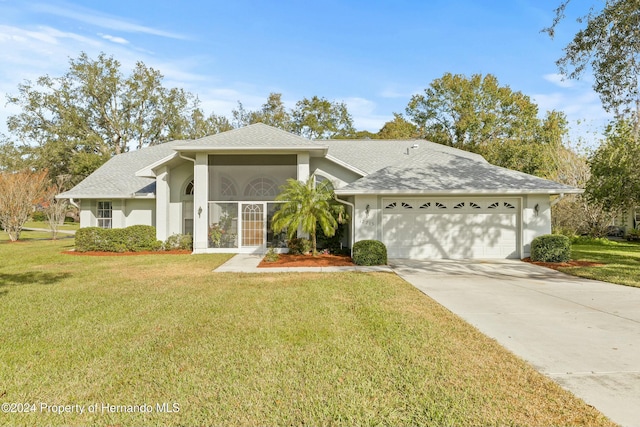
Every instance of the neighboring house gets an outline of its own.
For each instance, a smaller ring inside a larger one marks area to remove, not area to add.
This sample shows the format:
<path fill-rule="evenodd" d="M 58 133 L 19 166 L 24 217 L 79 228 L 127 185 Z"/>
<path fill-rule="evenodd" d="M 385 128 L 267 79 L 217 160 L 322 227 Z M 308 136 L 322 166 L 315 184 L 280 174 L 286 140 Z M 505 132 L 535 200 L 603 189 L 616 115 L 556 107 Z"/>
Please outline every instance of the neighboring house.
<path fill-rule="evenodd" d="M 347 247 L 362 239 L 377 239 L 385 243 L 390 257 L 417 258 L 519 258 L 529 256 L 531 239 L 551 231 L 550 196 L 581 191 L 552 181 L 491 165 L 478 155 L 422 140 L 403 141 L 373 140 L 332 140 L 312 141 L 263 124 L 253 125 L 190 141 L 174 141 L 115 156 L 74 188 L 57 197 L 72 199 L 79 204 L 81 226 L 116 228 L 139 224 L 155 225 L 160 241 L 175 233 L 193 233 L 195 253 L 220 252 L 263 252 L 268 247 L 285 248 L 284 236 L 272 233 L 270 223 L 279 203 L 274 200 L 288 177 L 306 181 L 310 175 L 333 181 L 337 198 L 348 207 L 351 216 L 344 242 Z"/>

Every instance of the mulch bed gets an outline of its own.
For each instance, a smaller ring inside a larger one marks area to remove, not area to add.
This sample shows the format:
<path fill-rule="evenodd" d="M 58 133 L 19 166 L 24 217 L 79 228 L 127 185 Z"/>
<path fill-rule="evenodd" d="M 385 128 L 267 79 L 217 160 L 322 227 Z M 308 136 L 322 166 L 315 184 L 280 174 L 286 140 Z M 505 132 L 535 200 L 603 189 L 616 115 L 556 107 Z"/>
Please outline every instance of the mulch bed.
<path fill-rule="evenodd" d="M 279 254 L 279 259 L 274 262 L 267 262 L 263 259 L 258 266 L 258 268 L 283 267 L 316 267 L 339 266 L 353 266 L 354 264 L 349 255 L 340 255 L 320 254 L 316 256 L 308 255 Z"/>
<path fill-rule="evenodd" d="M 63 253 L 68 255 L 85 256 L 111 257 L 118 256 L 127 256 L 150 255 L 181 255 L 192 254 L 192 251 L 188 250 L 170 250 L 168 251 L 151 251 L 129 252 L 108 252 L 90 251 L 86 252 L 68 251 L 64 251 Z"/>
<path fill-rule="evenodd" d="M 558 270 L 556 269 L 563 267 L 595 267 L 604 266 L 605 264 L 594 262 L 575 260 L 570 260 L 572 261 L 558 263 L 546 262 L 532 261 L 530 257 L 522 259 L 522 261 L 549 268 Z"/>

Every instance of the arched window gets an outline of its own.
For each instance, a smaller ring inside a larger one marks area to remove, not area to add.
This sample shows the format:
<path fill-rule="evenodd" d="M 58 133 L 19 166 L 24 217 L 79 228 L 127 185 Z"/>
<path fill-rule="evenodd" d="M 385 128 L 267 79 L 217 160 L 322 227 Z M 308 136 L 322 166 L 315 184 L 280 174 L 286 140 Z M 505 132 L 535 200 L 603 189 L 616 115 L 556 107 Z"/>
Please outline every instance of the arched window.
<path fill-rule="evenodd" d="M 260 198 L 275 197 L 278 191 L 277 186 L 274 181 L 269 178 L 264 177 L 260 177 L 253 180 L 245 187 L 244 195 L 248 197 Z"/>
<path fill-rule="evenodd" d="M 229 178 L 225 176 L 220 176 L 220 195 L 225 199 L 233 199 L 238 194 L 237 189 L 235 183 Z"/>
<path fill-rule="evenodd" d="M 194 194 L 194 181 L 192 178 L 189 183 L 186 184 L 184 195 L 191 196 L 195 195 Z"/>

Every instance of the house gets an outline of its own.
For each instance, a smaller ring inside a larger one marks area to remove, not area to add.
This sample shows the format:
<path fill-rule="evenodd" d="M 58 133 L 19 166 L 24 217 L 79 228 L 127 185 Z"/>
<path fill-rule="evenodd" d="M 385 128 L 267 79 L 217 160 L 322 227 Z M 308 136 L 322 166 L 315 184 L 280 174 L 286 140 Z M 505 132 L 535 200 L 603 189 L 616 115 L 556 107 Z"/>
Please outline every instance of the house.
<path fill-rule="evenodd" d="M 401 141 L 377 140 L 332 140 L 312 141 L 263 124 L 253 125 L 190 141 L 174 141 L 115 156 L 74 188 L 57 197 L 70 199 L 79 205 L 81 226 L 122 227 L 138 224 L 154 225 L 157 229 L 157 239 L 164 240 L 172 234 L 193 233 L 195 253 L 224 252 L 264 252 L 268 247 L 285 248 L 284 236 L 272 233 L 270 223 L 279 203 L 274 200 L 286 178 L 306 179 L 311 175 L 333 181 L 337 200 L 346 205 L 351 215 L 344 241 L 347 246 L 362 239 L 377 239 L 385 243 L 390 257 L 415 258 L 519 258 L 529 256 L 531 241 L 537 236 L 551 232 L 550 196 L 582 191 L 558 183 L 492 165 L 479 155 L 423 140 Z"/>

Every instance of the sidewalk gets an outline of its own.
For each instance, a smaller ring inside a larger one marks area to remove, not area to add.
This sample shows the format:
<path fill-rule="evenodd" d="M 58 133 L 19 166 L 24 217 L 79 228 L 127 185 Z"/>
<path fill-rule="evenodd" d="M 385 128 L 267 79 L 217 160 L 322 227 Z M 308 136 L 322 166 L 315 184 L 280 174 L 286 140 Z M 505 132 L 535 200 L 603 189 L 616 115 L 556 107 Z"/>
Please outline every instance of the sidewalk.
<path fill-rule="evenodd" d="M 389 266 L 366 266 L 318 267 L 278 267 L 258 268 L 257 266 L 265 255 L 259 254 L 237 254 L 213 271 L 217 273 L 231 272 L 240 273 L 272 273 L 295 272 L 345 272 L 349 271 L 354 272 L 393 272 Z"/>

